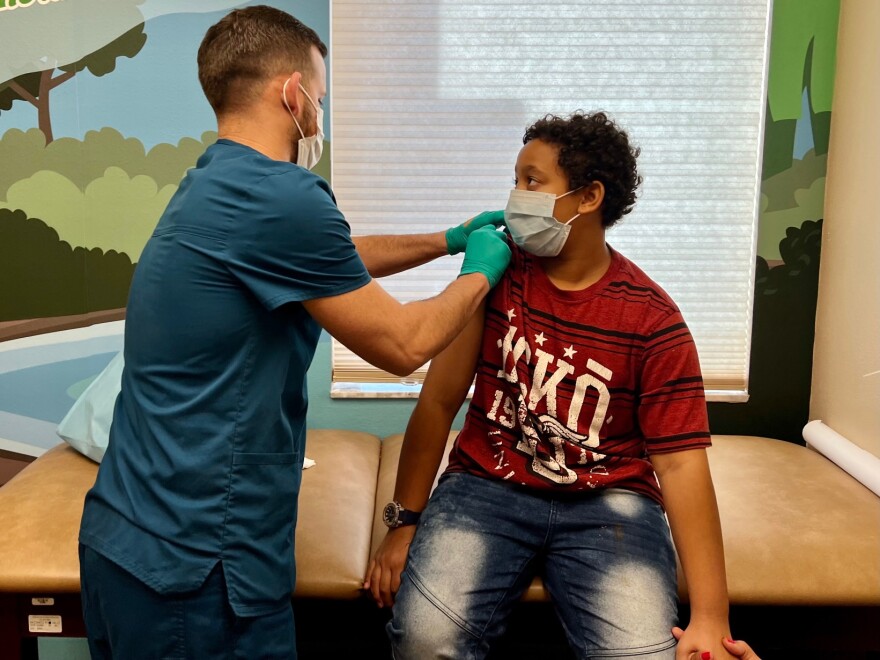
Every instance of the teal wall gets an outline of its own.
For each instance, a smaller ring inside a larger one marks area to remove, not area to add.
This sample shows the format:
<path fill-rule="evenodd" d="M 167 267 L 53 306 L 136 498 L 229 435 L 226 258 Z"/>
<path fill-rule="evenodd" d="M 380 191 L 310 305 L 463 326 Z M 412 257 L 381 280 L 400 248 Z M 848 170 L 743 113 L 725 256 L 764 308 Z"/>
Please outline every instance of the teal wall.
<path fill-rule="evenodd" d="M 331 399 L 329 394 L 330 388 L 331 358 L 329 337 L 325 334 L 319 344 L 309 375 L 308 382 L 310 398 L 309 404 L 308 427 L 320 429 L 329 428 L 364 431 L 382 437 L 404 431 L 408 420 L 415 403 L 415 399 Z M 455 427 L 459 429 L 463 422 L 465 406 L 459 412 L 455 421 Z"/>

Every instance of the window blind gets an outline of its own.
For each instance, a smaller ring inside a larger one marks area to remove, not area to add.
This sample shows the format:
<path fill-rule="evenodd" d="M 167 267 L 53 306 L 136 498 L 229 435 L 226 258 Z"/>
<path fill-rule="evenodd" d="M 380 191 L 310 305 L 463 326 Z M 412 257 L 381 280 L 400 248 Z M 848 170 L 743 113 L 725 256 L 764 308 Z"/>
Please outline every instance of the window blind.
<path fill-rule="evenodd" d="M 461 222 L 480 211 L 505 207 L 525 127 L 547 113 L 566 115 L 577 109 L 606 111 L 642 150 L 638 165 L 644 180 L 634 211 L 608 232 L 607 241 L 647 272 L 677 301 L 696 340 L 708 396 L 716 400 L 745 400 L 747 387 L 771 0 L 627 0 L 579 0 L 557 3 L 522 3 L 509 0 L 334 0 L 332 7 L 332 180 L 337 199 L 355 235 L 436 231 Z M 398 390 L 401 379 L 372 367 L 335 341 L 332 349 L 334 393 Z M 461 257 L 446 257 L 414 270 L 380 281 L 401 302 L 437 295 L 457 274 Z M 420 381 L 424 367 L 406 382 Z"/>

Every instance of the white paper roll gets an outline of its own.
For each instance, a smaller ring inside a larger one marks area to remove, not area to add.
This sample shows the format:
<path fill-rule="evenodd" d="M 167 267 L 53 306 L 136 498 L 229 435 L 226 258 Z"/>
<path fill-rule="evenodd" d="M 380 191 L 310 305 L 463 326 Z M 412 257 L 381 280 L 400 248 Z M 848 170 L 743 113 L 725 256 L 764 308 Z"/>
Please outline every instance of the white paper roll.
<path fill-rule="evenodd" d="M 859 447 L 817 419 L 808 423 L 803 430 L 803 437 L 810 446 L 828 458 L 861 483 L 880 496 L 880 458 Z"/>

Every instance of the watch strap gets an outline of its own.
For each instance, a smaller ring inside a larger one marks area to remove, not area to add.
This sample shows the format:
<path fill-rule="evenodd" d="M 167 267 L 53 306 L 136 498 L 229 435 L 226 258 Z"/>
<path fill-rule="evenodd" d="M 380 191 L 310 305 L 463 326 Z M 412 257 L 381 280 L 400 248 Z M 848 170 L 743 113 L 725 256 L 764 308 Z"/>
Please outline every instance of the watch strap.
<path fill-rule="evenodd" d="M 413 525 L 417 524 L 422 513 L 401 508 L 399 511 L 398 516 L 399 526 Z"/>

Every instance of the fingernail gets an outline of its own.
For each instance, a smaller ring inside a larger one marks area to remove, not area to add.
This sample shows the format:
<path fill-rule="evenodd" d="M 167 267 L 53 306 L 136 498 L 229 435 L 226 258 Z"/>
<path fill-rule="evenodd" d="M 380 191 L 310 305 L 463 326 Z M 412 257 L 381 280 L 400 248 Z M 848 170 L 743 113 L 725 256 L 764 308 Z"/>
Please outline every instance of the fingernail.
<path fill-rule="evenodd" d="M 701 654 L 701 660 L 711 660 L 712 656 L 711 652 L 707 651 Z"/>
<path fill-rule="evenodd" d="M 731 638 L 727 638 L 727 642 L 731 643 L 732 644 L 737 643 Z"/>

